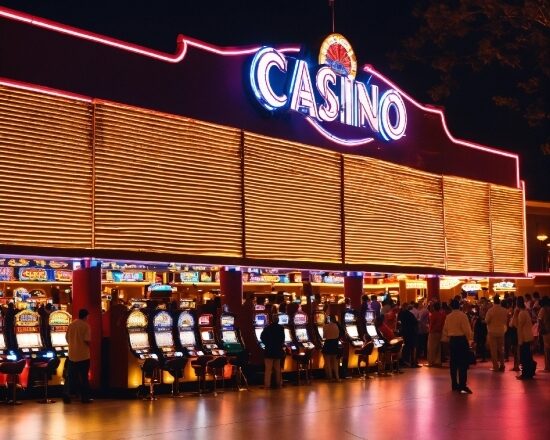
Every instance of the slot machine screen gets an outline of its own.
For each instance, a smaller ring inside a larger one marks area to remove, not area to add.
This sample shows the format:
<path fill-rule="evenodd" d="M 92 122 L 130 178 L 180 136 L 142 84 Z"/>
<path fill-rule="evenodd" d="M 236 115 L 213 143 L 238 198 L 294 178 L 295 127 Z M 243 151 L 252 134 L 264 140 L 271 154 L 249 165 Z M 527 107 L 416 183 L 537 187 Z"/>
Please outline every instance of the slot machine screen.
<path fill-rule="evenodd" d="M 186 312 L 182 312 L 179 317 L 178 320 L 178 327 L 180 328 L 184 327 L 185 328 L 189 328 L 194 326 L 195 321 L 193 317 L 190 313 Z"/>
<path fill-rule="evenodd" d="M 283 342 L 287 343 L 292 342 L 291 333 L 290 335 L 290 330 L 288 328 L 284 328 L 285 341 Z"/>
<path fill-rule="evenodd" d="M 170 332 L 155 332 L 155 341 L 158 347 L 171 347 L 174 345 L 172 333 Z"/>
<path fill-rule="evenodd" d="M 372 323 L 374 320 L 374 311 L 370 310 L 367 310 L 365 314 L 365 319 L 368 323 Z"/>
<path fill-rule="evenodd" d="M 299 342 L 308 342 L 309 340 L 308 333 L 307 335 L 307 330 L 304 328 L 298 328 L 300 329 L 296 329 L 296 336 Z"/>
<path fill-rule="evenodd" d="M 209 331 L 202 331 L 201 333 L 201 337 L 203 341 L 210 341 L 214 339 L 213 332 Z"/>
<path fill-rule="evenodd" d="M 263 328 L 255 328 L 255 334 L 258 341 L 261 341 L 261 335 L 263 331 Z"/>
<path fill-rule="evenodd" d="M 56 347 L 63 346 L 67 346 L 68 344 L 65 337 L 66 334 L 62 332 L 52 332 L 50 336 L 51 336 L 51 341 L 53 346 Z"/>
<path fill-rule="evenodd" d="M 346 329 L 348 334 L 351 338 L 357 338 L 359 337 L 357 327 L 354 325 L 350 326 L 349 325 Z"/>
<path fill-rule="evenodd" d="M 281 325 L 288 325 L 289 321 L 289 318 L 287 314 L 280 314 L 278 317 L 278 323 Z"/>
<path fill-rule="evenodd" d="M 354 313 L 346 312 L 344 316 L 344 322 L 347 323 L 351 323 L 355 322 L 355 315 L 353 314 Z"/>
<path fill-rule="evenodd" d="M 378 336 L 378 334 L 374 325 L 367 325 L 366 328 L 368 334 L 373 338 L 377 338 Z"/>
<path fill-rule="evenodd" d="M 180 332 L 180 340 L 182 345 L 185 346 L 192 346 L 196 345 L 195 337 L 194 332 L 190 331 L 183 331 L 185 332 Z"/>
<path fill-rule="evenodd" d="M 223 327 L 227 327 L 234 326 L 234 324 L 235 318 L 232 316 L 222 316 L 221 319 L 221 326 Z"/>
<path fill-rule="evenodd" d="M 39 333 L 17 333 L 16 336 L 17 343 L 19 348 L 29 348 L 42 347 L 41 337 Z"/>
<path fill-rule="evenodd" d="M 6 349 L 6 346 L 4 336 L 3 334 L 0 334 L 0 350 L 2 350 Z"/>
<path fill-rule="evenodd" d="M 319 335 L 322 338 L 320 339 L 324 339 L 324 331 L 322 326 L 319 326 L 317 327 Z"/>
<path fill-rule="evenodd" d="M 137 332 L 133 333 L 129 333 L 130 344 L 132 348 L 132 349 L 136 350 L 141 349 L 145 349 L 149 348 L 149 342 L 147 333 L 143 332 Z"/>
<path fill-rule="evenodd" d="M 263 327 L 265 326 L 267 322 L 267 318 L 266 315 L 262 314 L 259 314 L 255 315 L 255 325 L 259 327 Z"/>
<path fill-rule="evenodd" d="M 299 314 L 297 313 L 294 318 L 294 324 L 297 325 L 303 325 L 307 324 L 307 316 L 304 314 Z"/>
<path fill-rule="evenodd" d="M 211 319 L 212 315 L 201 315 L 198 320 L 198 325 L 201 326 L 210 326 L 211 324 Z"/>
<path fill-rule="evenodd" d="M 224 342 L 224 343 L 233 344 L 237 344 L 238 342 L 237 338 L 236 333 L 235 331 L 225 331 L 223 332 L 222 333 L 222 338 Z"/>

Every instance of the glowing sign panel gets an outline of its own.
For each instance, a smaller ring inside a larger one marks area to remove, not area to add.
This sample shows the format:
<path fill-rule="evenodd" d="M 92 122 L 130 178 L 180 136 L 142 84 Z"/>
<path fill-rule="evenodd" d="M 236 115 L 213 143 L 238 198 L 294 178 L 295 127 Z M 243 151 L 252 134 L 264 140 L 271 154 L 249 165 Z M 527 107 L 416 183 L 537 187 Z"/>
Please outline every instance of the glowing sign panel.
<path fill-rule="evenodd" d="M 304 60 L 291 58 L 271 47 L 263 47 L 255 55 L 252 61 L 250 71 L 250 84 L 255 97 L 262 106 L 272 112 L 287 110 L 299 112 L 323 135 L 331 140 L 344 145 L 356 145 L 365 144 L 374 140 L 373 135 L 388 141 L 397 141 L 405 135 L 407 123 L 407 116 L 404 102 L 398 91 L 391 88 L 380 93 L 378 86 L 355 80 L 357 64 L 351 45 L 340 34 L 331 34 L 323 43 L 319 59 L 320 66 L 315 74 Z M 369 136 L 353 139 L 344 139 L 332 133 L 328 124 L 336 120 L 341 124 L 362 129 Z"/>

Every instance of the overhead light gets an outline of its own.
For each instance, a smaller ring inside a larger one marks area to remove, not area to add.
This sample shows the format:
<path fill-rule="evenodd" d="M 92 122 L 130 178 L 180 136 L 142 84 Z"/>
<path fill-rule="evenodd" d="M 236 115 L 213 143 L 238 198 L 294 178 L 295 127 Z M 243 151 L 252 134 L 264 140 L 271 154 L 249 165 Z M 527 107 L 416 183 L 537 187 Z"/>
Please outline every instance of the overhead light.
<path fill-rule="evenodd" d="M 542 242 L 546 241 L 548 239 L 548 235 L 544 234 L 546 233 L 541 233 L 536 236 L 537 240 L 541 241 Z"/>

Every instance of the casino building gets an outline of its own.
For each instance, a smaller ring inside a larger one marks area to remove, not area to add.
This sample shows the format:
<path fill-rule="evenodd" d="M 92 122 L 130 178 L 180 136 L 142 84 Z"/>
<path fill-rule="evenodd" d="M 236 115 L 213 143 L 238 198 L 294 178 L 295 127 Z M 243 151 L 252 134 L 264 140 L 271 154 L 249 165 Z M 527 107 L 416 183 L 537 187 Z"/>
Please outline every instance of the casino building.
<path fill-rule="evenodd" d="M 72 310 L 88 306 L 96 343 L 93 349 L 98 354 L 101 335 L 101 297 L 105 283 L 117 284 L 114 279 L 107 280 L 99 262 L 155 262 L 183 273 L 182 267 L 201 267 L 203 272 L 218 273 L 208 281 L 218 284 L 224 303 L 237 308 L 243 301 L 243 274 L 250 280 L 248 268 L 263 268 L 271 277 L 292 272 L 292 284 L 315 284 L 314 275 L 341 277 L 343 292 L 357 308 L 365 285 L 383 286 L 383 279 L 393 280 L 402 295 L 409 279 L 433 296 L 439 295 L 444 280 L 461 277 L 514 279 L 526 275 L 525 202 L 517 155 L 456 137 L 449 133 L 442 110 L 419 102 L 370 65 L 358 65 L 352 46 L 342 35 L 332 34 L 323 42 L 318 59 L 309 59 L 301 46 L 222 48 L 179 35 L 175 54 L 163 53 L 0 7 L 0 262 L 5 286 L 18 281 L 18 266 L 37 266 L 29 261 L 73 261 L 72 281 L 61 287 L 61 296 L 72 287 Z M 147 275 L 130 280 L 145 285 L 160 280 Z M 167 269 L 160 282 L 167 284 L 176 279 Z M 258 277 L 273 289 L 274 279 Z M 11 297 L 4 288 L 4 302 Z"/>

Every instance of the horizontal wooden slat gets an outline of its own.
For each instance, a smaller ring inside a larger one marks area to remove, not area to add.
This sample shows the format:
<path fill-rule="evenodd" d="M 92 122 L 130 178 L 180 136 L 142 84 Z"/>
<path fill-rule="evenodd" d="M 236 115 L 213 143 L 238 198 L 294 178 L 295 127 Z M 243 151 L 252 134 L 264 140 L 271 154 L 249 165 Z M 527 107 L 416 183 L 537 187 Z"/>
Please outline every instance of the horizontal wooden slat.
<path fill-rule="evenodd" d="M 245 158 L 246 252 L 248 258 L 277 259 L 288 261 L 308 261 L 341 262 L 340 235 L 341 231 L 340 212 L 340 159 L 338 154 L 299 144 L 247 133 L 245 133 Z"/>
<path fill-rule="evenodd" d="M 346 263 L 419 267 L 444 268 L 444 255 L 443 218 L 441 180 L 437 176 L 370 158 L 344 155 L 345 225 Z"/>
<path fill-rule="evenodd" d="M 82 102 L 4 86 L 0 86 L 0 243 L 13 245 L 90 248 L 92 244 L 92 157 L 91 138 L 92 128 L 91 105 Z"/>
<path fill-rule="evenodd" d="M 490 209 L 489 194 L 489 184 L 453 177 L 444 177 L 445 228 L 447 242 L 448 270 L 469 272 L 470 271 L 490 272 L 492 268 L 492 261 L 491 240 L 489 218 Z"/>
<path fill-rule="evenodd" d="M 184 118 L 177 118 L 112 104 L 98 104 L 96 108 L 96 131 L 95 244 L 97 248 L 152 251 L 201 255 L 242 256 L 242 227 L 240 131 Z"/>
<path fill-rule="evenodd" d="M 525 269 L 525 248 L 524 237 L 523 194 L 521 190 L 494 185 L 491 185 L 490 191 L 491 215 L 491 223 L 492 241 L 494 261 L 494 272 L 507 272 L 524 273 Z"/>

